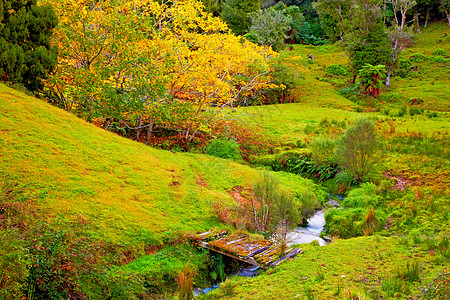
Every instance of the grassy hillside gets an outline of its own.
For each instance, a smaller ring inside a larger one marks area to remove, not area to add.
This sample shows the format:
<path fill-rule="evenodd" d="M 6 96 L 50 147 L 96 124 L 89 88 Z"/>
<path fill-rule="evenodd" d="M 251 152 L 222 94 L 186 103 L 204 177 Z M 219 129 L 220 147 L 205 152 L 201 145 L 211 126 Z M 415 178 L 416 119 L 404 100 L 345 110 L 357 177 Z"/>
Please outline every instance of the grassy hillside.
<path fill-rule="evenodd" d="M 406 48 L 401 58 L 407 61 L 415 69 L 404 78 L 395 75 L 391 80 L 391 87 L 385 89 L 378 100 L 370 99 L 361 100 L 343 96 L 340 90 L 349 89 L 351 77 L 349 73 L 342 75 L 332 75 L 327 70 L 328 66 L 338 65 L 347 68 L 348 58 L 345 52 L 337 45 L 314 46 L 308 45 L 293 45 L 290 51 L 286 51 L 289 55 L 303 58 L 301 69 L 306 69 L 302 78 L 301 83 L 293 92 L 295 103 L 272 105 L 268 106 L 239 108 L 232 114 L 241 115 L 246 122 L 262 126 L 271 137 L 286 141 L 295 141 L 307 137 L 324 119 L 351 122 L 364 115 L 382 119 L 393 119 L 396 132 L 404 133 L 412 131 L 430 135 L 436 132 L 440 133 L 450 131 L 449 92 L 450 72 L 448 68 L 449 61 L 439 59 L 446 56 L 431 54 L 437 49 L 441 49 L 450 56 L 450 33 L 445 23 L 437 23 L 429 26 L 416 36 L 413 47 Z M 416 53 L 424 54 L 423 60 L 419 58 L 414 59 Z M 403 107 L 405 114 L 400 116 L 399 112 Z M 407 112 L 421 110 L 412 115 Z M 313 56 L 314 60 L 307 58 L 308 54 Z M 415 102 L 411 99 L 420 99 Z"/>
<path fill-rule="evenodd" d="M 159 150 L 134 142 L 98 128 L 41 101 L 0 84 L 0 125 L 2 154 L 0 158 L 2 186 L 3 193 L 15 194 L 36 204 L 40 215 L 49 222 L 69 222 L 80 218 L 94 224 L 102 238 L 116 242 L 133 241 L 145 237 L 142 231 L 153 235 L 155 239 L 170 235 L 170 231 L 179 232 L 202 230 L 219 225 L 211 204 L 216 201 L 228 201 L 232 199 L 229 193 L 234 186 L 250 187 L 255 181 L 258 171 L 238 163 L 208 156 Z M 302 187 L 303 182 L 284 176 L 283 180 L 292 181 L 293 186 Z"/>
<path fill-rule="evenodd" d="M 208 295 L 208 299 L 396 299 L 414 299 L 425 286 L 425 282 L 431 281 L 447 264 L 428 251 L 408 240 L 395 237 L 389 238 L 374 236 L 348 240 L 338 240 L 325 247 L 321 247 L 310 245 L 301 245 L 305 252 L 291 262 L 280 265 L 276 270 L 270 270 L 263 275 L 250 279 L 233 278 L 222 287 Z M 408 278 L 417 274 L 418 278 Z"/>
<path fill-rule="evenodd" d="M 240 163 L 204 155 L 157 150 L 98 128 L 46 103 L 0 84 L 0 258 L 0 269 L 5 275 L 0 278 L 0 290 L 6 286 L 13 296 L 26 294 L 29 299 L 36 295 L 42 298 L 126 298 L 146 289 L 164 294 L 163 285 L 169 283 L 175 290 L 174 276 L 188 261 L 199 274 L 212 260 L 188 245 L 174 246 L 189 232 L 228 226 L 220 223 L 214 203 L 234 205 L 233 188 L 249 189 L 257 179 L 259 171 Z M 378 186 L 375 194 L 359 197 L 381 197 L 379 209 L 386 218 L 385 228 L 377 235 L 336 241 L 325 247 L 301 245 L 305 253 L 296 259 L 253 279 L 231 279 L 208 297 L 212 299 L 375 299 L 415 297 L 449 262 L 450 171 L 449 132 L 450 117 L 448 91 L 449 75 L 447 58 L 434 54 L 437 47 L 450 55 L 450 47 L 444 24 L 435 24 L 416 37 L 416 45 L 403 53 L 417 68 L 404 78 L 392 77 L 392 84 L 378 99 L 355 97 L 348 93 L 350 74 L 330 75 L 329 65 L 344 66 L 349 60 L 337 45 L 316 47 L 295 44 L 290 55 L 304 57 L 302 84 L 293 91 L 296 103 L 234 109 L 229 112 L 247 123 L 260 126 L 266 136 L 281 143 L 268 160 L 286 150 L 303 151 L 314 138 L 323 135 L 336 139 L 358 118 L 364 115 L 376 120 L 377 130 L 385 142 L 385 160 L 374 179 Z M 292 174 L 280 172 L 273 174 L 292 192 L 321 189 L 311 181 Z M 386 178 L 386 173 L 409 183 L 409 189 L 393 190 L 395 179 Z M 358 223 L 344 217 L 342 228 Z M 199 276 L 196 283 L 206 283 L 210 279 Z"/>
<path fill-rule="evenodd" d="M 449 149 L 450 112 L 448 56 L 450 52 L 447 26 L 443 22 L 431 25 L 416 36 L 414 45 L 403 52 L 402 57 L 414 66 L 406 77 L 394 76 L 391 80 L 391 87 L 385 89 L 378 99 L 355 96 L 349 86 L 350 74 L 333 75 L 328 72 L 330 64 L 345 67 L 348 60 L 338 45 L 313 47 L 305 45 L 295 45 L 291 54 L 305 58 L 307 69 L 302 84 L 295 89 L 296 103 L 240 108 L 231 112 L 252 124 L 259 124 L 272 139 L 279 140 L 283 146 L 278 151 L 290 150 L 286 154 L 308 148 L 307 143 L 320 136 L 338 139 L 344 130 L 358 118 L 365 116 L 375 120 L 378 133 L 385 142 L 384 162 L 379 165 L 379 174 L 372 179 L 380 187 L 376 193 L 364 195 L 358 200 L 363 202 L 381 193 L 382 204 L 378 206 L 388 218 L 384 229 L 376 236 L 337 240 L 325 247 L 315 247 L 311 245 L 301 245 L 305 253 L 294 260 L 251 280 L 233 279 L 209 295 L 210 299 L 400 299 L 417 299 L 430 282 L 449 265 L 450 164 Z M 409 185 L 405 190 L 394 190 L 395 179 L 389 179 L 383 174 L 392 174 Z M 358 223 L 347 214 L 340 219 L 342 231 Z M 312 55 L 315 61 L 307 60 L 306 55 Z M 444 51 L 446 55 L 436 55 Z"/>
<path fill-rule="evenodd" d="M 217 203 L 233 205 L 232 188 L 240 186 L 248 190 L 257 179 L 259 171 L 239 163 L 200 154 L 179 153 L 154 149 L 103 130 L 51 105 L 0 84 L 0 258 L 0 268 L 5 276 L 0 279 L 0 286 L 6 294 L 0 293 L 0 297 L 20 297 L 25 290 L 29 298 L 35 294 L 43 298 L 62 297 L 127 297 L 136 291 L 131 288 L 131 277 L 137 274 L 132 270 L 122 277 L 112 271 L 114 265 L 126 263 L 145 254 L 154 253 L 164 244 L 174 243 L 189 232 L 203 231 L 215 227 L 223 227 L 212 204 Z M 309 189 L 314 183 L 290 174 L 274 174 L 294 192 Z M 170 263 L 150 270 L 158 272 L 161 285 L 173 280 L 166 276 L 177 275 L 176 263 Z M 173 259 L 184 259 L 193 250 L 189 247 L 184 251 L 179 250 Z M 206 263 L 204 255 L 191 264 L 197 268 Z M 15 266 L 21 260 L 21 269 Z M 143 289 L 142 281 L 137 290 Z"/>

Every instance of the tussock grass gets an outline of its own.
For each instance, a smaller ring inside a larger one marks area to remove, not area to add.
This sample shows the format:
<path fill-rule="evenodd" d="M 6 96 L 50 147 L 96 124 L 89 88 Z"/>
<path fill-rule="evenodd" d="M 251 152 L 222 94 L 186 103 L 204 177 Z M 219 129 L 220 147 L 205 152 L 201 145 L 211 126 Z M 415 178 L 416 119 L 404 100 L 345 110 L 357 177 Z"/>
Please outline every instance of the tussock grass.
<path fill-rule="evenodd" d="M 371 299 L 371 295 L 377 294 L 381 297 L 387 298 L 396 295 L 401 298 L 405 298 L 411 295 L 417 295 L 422 284 L 416 280 L 418 275 L 421 280 L 431 280 L 440 267 L 433 264 L 433 259 L 427 250 L 415 247 L 407 247 L 399 246 L 399 239 L 395 237 L 388 238 L 377 236 L 373 236 L 347 240 L 337 240 L 325 247 L 316 247 L 309 245 L 301 245 L 305 253 L 294 260 L 279 266 L 275 272 L 269 272 L 247 281 L 235 288 L 236 294 L 228 297 L 227 299 L 306 299 L 314 295 L 317 299 L 354 299 L 358 297 L 362 299 Z M 404 280 L 394 276 L 398 270 L 405 270 L 407 274 L 411 274 L 413 280 Z M 220 288 L 208 295 L 208 299 L 216 299 L 220 294 Z M 428 271 L 418 273 L 416 266 Z M 410 265 L 409 269 L 405 266 Z"/>

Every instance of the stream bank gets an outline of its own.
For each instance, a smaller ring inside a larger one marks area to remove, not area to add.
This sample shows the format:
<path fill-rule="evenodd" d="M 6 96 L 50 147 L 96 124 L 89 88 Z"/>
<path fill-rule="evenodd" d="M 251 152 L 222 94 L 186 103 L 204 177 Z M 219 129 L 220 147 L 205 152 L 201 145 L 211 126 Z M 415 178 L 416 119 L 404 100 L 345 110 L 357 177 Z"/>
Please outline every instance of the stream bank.
<path fill-rule="evenodd" d="M 308 220 L 307 227 L 298 227 L 291 230 L 288 234 L 288 244 L 289 246 L 297 244 L 301 244 L 310 243 L 314 241 L 318 242 L 320 246 L 326 246 L 329 242 L 319 236 L 323 230 L 325 225 L 325 213 L 323 210 L 319 210 L 312 216 Z M 228 277 L 238 276 L 247 277 L 251 278 L 259 275 L 262 271 L 260 267 L 259 267 L 243 263 L 237 270 L 232 273 Z M 203 294 L 206 294 L 215 289 L 219 287 L 219 284 L 215 284 L 203 289 L 197 287 L 194 291 L 194 295 L 197 297 Z"/>

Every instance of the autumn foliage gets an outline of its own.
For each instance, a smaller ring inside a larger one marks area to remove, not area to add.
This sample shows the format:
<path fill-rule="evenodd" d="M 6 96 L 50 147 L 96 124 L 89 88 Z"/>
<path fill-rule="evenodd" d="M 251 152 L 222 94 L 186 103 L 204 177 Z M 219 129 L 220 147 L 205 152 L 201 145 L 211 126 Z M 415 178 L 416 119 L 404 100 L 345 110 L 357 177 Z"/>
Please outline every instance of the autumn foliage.
<path fill-rule="evenodd" d="M 59 16 L 60 21 L 52 41 L 60 48 L 60 55 L 56 71 L 46 83 L 48 97 L 57 104 L 103 127 L 148 143 L 157 132 L 172 130 L 190 143 L 200 132 L 209 132 L 213 120 L 222 109 L 240 99 L 257 95 L 259 91 L 273 87 L 268 59 L 277 55 L 270 48 L 258 46 L 232 34 L 222 20 L 204 11 L 203 3 L 192 0 L 183 0 L 170 2 L 147 0 L 124 1 L 112 0 L 105 1 L 45 0 L 44 2 L 51 4 Z"/>

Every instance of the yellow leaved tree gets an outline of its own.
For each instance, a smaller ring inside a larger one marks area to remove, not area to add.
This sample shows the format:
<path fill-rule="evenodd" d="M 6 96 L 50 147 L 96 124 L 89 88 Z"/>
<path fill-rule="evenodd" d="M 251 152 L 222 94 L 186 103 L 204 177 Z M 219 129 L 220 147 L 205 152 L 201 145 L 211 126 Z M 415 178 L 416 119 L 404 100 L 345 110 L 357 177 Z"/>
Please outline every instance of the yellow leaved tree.
<path fill-rule="evenodd" d="M 270 49 L 258 46 L 230 33 L 225 23 L 205 11 L 201 2 L 194 0 L 163 1 L 143 0 L 41 0 L 52 5 L 60 20 L 52 41 L 59 47 L 59 61 L 56 71 L 47 81 L 48 97 L 65 108 L 108 129 L 119 129 L 136 139 L 149 141 L 156 125 L 177 131 L 185 140 L 190 141 L 200 132 L 208 131 L 212 120 L 222 108 L 233 105 L 238 99 L 255 96 L 261 91 L 275 87 L 272 81 L 268 60 L 277 54 Z"/>

